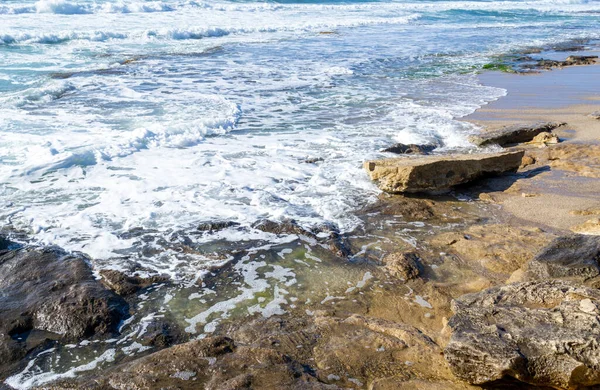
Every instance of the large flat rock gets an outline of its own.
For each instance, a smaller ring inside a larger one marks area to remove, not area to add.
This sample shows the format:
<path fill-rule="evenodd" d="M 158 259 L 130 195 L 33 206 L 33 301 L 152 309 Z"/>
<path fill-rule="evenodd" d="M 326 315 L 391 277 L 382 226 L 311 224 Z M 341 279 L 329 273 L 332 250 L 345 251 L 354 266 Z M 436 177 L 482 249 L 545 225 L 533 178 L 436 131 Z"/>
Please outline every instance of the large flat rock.
<path fill-rule="evenodd" d="M 380 189 L 392 193 L 441 192 L 449 189 L 454 186 L 468 182 L 489 175 L 493 175 L 517 170 L 521 163 L 524 151 L 512 152 L 477 154 L 463 154 L 440 156 L 426 156 L 415 158 L 399 158 L 370 161 L 365 162 L 364 166 L 372 180 L 376 180 Z"/>
<path fill-rule="evenodd" d="M 600 349 L 598 342 L 600 335 L 600 291 L 561 280 L 550 281 L 519 283 L 493 288 L 477 293 L 466 295 L 452 302 L 453 317 L 449 321 L 448 326 L 452 332 L 451 339 L 443 353 L 455 376 L 472 384 L 482 385 L 503 381 L 510 377 L 532 385 L 552 388 L 571 389 L 600 385 Z"/>
<path fill-rule="evenodd" d="M 537 122 L 539 123 L 523 124 L 518 124 L 507 126 L 495 131 L 485 132 L 481 134 L 469 137 L 470 142 L 478 146 L 484 146 L 492 144 L 497 144 L 501 146 L 506 145 L 532 141 L 534 137 L 543 132 L 550 132 L 556 128 L 564 125 L 564 123 L 554 122 Z"/>

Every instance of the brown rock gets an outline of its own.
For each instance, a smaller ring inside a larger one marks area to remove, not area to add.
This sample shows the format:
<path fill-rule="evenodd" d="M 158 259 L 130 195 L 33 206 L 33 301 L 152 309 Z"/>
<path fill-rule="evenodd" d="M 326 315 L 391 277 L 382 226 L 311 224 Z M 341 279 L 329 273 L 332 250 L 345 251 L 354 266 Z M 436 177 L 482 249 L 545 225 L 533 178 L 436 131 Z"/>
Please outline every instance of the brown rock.
<path fill-rule="evenodd" d="M 410 280 L 418 278 L 421 275 L 422 269 L 418 255 L 412 252 L 408 252 L 404 253 L 393 253 L 386 256 L 383 260 L 383 262 L 390 273 L 395 276 L 406 280 Z"/>
<path fill-rule="evenodd" d="M 140 289 L 147 287 L 153 284 L 167 281 L 169 277 L 161 276 L 153 276 L 148 278 L 144 278 L 137 276 L 129 276 L 117 270 L 102 270 L 99 272 L 102 277 L 102 283 L 107 287 L 114 291 L 121 296 L 131 295 Z"/>
<path fill-rule="evenodd" d="M 453 316 L 447 325 L 453 334 L 444 352 L 445 357 L 453 373 L 459 378 L 472 384 L 483 385 L 490 383 L 498 385 L 510 377 L 526 383 L 553 388 L 570 389 L 600 385 L 600 349 L 597 342 L 600 337 L 599 321 L 600 291 L 562 281 L 544 281 L 507 285 L 464 296 L 452 302 Z"/>
<path fill-rule="evenodd" d="M 560 141 L 558 137 L 554 134 L 550 132 L 542 132 L 535 136 L 529 143 L 532 144 L 536 144 L 542 146 L 540 147 L 544 147 L 551 144 L 558 144 Z"/>
<path fill-rule="evenodd" d="M 528 155 L 524 155 L 522 159 L 522 161 L 520 167 L 521 168 L 527 167 L 527 166 L 535 164 L 536 161 L 534 157 Z"/>
<path fill-rule="evenodd" d="M 593 235 L 600 235 L 600 219 L 596 218 L 595 219 L 591 219 L 580 225 L 575 226 L 571 227 L 571 230 L 576 233 L 582 234 Z"/>
<path fill-rule="evenodd" d="M 380 189 L 384 191 L 394 193 L 407 192 L 411 193 L 420 192 L 438 192 L 447 190 L 454 186 L 466 183 L 484 176 L 503 173 L 517 170 L 521 163 L 524 151 L 513 152 L 482 154 L 468 154 L 452 155 L 440 157 L 436 156 L 427 156 L 415 158 L 400 158 L 371 161 L 365 162 L 364 166 L 372 179 L 377 181 Z"/>
<path fill-rule="evenodd" d="M 527 124 L 519 124 L 507 126 L 495 131 L 485 132 L 481 134 L 469 137 L 469 141 L 478 146 L 483 146 L 493 144 L 497 144 L 501 146 L 526 142 L 531 141 L 541 133 L 550 132 L 556 128 L 565 124 L 566 123 L 548 122 L 537 122 L 539 123 Z"/>

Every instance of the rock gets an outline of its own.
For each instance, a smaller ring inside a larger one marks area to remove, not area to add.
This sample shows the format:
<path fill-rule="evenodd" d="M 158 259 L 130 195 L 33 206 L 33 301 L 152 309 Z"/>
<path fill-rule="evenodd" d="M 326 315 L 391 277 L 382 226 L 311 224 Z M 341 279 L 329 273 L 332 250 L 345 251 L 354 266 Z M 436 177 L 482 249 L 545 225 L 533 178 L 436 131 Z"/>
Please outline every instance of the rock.
<path fill-rule="evenodd" d="M 554 134 L 550 132 L 542 132 L 535 136 L 529 143 L 530 144 L 539 145 L 540 147 L 544 147 L 551 144 L 558 144 L 560 141 L 558 137 Z"/>
<path fill-rule="evenodd" d="M 320 162 L 324 161 L 324 159 L 320 157 L 310 157 L 312 158 L 308 158 L 303 162 L 310 164 L 317 164 L 315 163 Z"/>
<path fill-rule="evenodd" d="M 600 291 L 562 281 L 543 281 L 507 285 L 460 297 L 452 302 L 453 315 L 447 324 L 452 333 L 451 338 L 444 352 L 445 357 L 453 373 L 459 378 L 472 384 L 482 385 L 493 382 L 497 385 L 509 377 L 534 385 L 565 389 L 600 385 L 600 349 L 597 342 L 600 337 L 600 317 L 597 308 L 600 303 Z"/>
<path fill-rule="evenodd" d="M 432 239 L 431 243 L 445 252 L 457 254 L 462 259 L 472 264 L 476 263 L 489 271 L 507 276 L 523 266 L 535 256 L 539 249 L 550 242 L 551 236 L 535 229 L 525 229 L 502 224 L 489 224 L 487 225 L 475 225 L 460 233 L 442 233 Z"/>
<path fill-rule="evenodd" d="M 527 166 L 535 164 L 536 161 L 534 157 L 528 155 L 524 155 L 526 156 L 523 156 L 520 167 L 521 168 L 527 167 Z"/>
<path fill-rule="evenodd" d="M 562 279 L 576 281 L 580 283 L 589 283 L 598 284 L 598 280 L 600 275 L 600 236 L 574 234 L 557 238 L 544 248 L 526 265 L 524 274 L 525 280 L 539 280 Z"/>
<path fill-rule="evenodd" d="M 438 192 L 445 191 L 456 185 L 463 184 L 488 175 L 516 171 L 520 165 L 524 151 L 512 152 L 480 154 L 463 154 L 443 156 L 426 156 L 415 158 L 397 158 L 364 162 L 364 166 L 372 180 L 378 181 L 379 188 L 384 191 L 392 193 L 407 192 L 411 193 L 422 192 Z"/>
<path fill-rule="evenodd" d="M 407 280 L 417 279 L 422 273 L 422 267 L 418 255 L 412 252 L 407 252 L 405 253 L 393 253 L 386 256 L 383 261 L 390 273 L 395 276 Z"/>
<path fill-rule="evenodd" d="M 589 117 L 594 118 L 592 119 L 600 120 L 600 111 L 596 111 L 594 112 L 590 114 L 589 113 Z"/>
<path fill-rule="evenodd" d="M 481 134 L 469 137 L 470 142 L 478 146 L 484 146 L 492 144 L 497 144 L 501 146 L 512 144 L 516 144 L 531 141 L 539 134 L 545 132 L 550 132 L 566 123 L 548 122 L 537 122 L 539 123 L 525 124 L 518 124 L 507 126 L 495 131 L 485 132 Z"/>
<path fill-rule="evenodd" d="M 525 69 L 537 70 L 540 69 L 546 70 L 550 70 L 554 68 L 561 68 L 571 66 L 592 65 L 597 62 L 598 56 L 568 56 L 564 61 L 556 60 L 540 59 L 531 64 L 524 64 L 521 66 Z"/>
<path fill-rule="evenodd" d="M 596 178 L 600 178 L 600 145 L 586 144 L 567 144 L 565 143 L 540 151 L 539 159 L 547 158 L 549 167 L 575 172 L 580 176 Z"/>
<path fill-rule="evenodd" d="M 54 338 L 70 340 L 116 332 L 118 324 L 127 312 L 127 305 L 123 299 L 103 287 L 94 277 L 86 259 L 81 255 L 67 253 L 55 246 L 38 249 L 19 249 L 0 252 L 0 354 L 7 367 L 12 360 L 23 356 L 27 351 L 40 344 L 30 340 L 30 335 L 43 331 L 55 334 Z M 20 335 L 24 341 L 16 344 L 7 336 Z M 38 342 L 42 342 L 47 338 L 43 337 Z"/>
<path fill-rule="evenodd" d="M 98 389 L 127 389 L 138 390 L 181 389 L 234 390 L 254 388 L 259 389 L 333 389 L 338 388 L 319 383 L 315 376 L 306 368 L 273 349 L 247 346 L 239 346 L 230 338 L 223 336 L 216 336 L 180 344 L 115 367 L 111 371 L 72 380 L 63 381 L 53 385 L 53 389 L 71 389 L 75 388 Z"/>
<path fill-rule="evenodd" d="M 230 221 L 215 221 L 203 223 L 198 226 L 197 230 L 203 232 L 212 233 L 216 232 L 232 227 L 239 226 L 240 224 L 236 222 Z"/>
<path fill-rule="evenodd" d="M 140 289 L 147 287 L 153 284 L 167 281 L 169 277 L 159 276 L 154 276 L 147 278 L 142 278 L 138 276 L 129 276 L 117 270 L 102 270 L 98 273 L 102 276 L 102 283 L 107 287 L 122 296 L 130 295 L 136 292 Z"/>
<path fill-rule="evenodd" d="M 572 231 L 579 234 L 596 235 L 600 235 L 600 219 L 596 218 L 587 221 L 583 224 L 571 227 Z"/>
<path fill-rule="evenodd" d="M 420 155 L 428 154 L 437 147 L 434 145 L 428 145 L 406 144 L 398 143 L 382 150 L 382 152 L 387 152 L 397 154 L 422 154 Z"/>
<path fill-rule="evenodd" d="M 278 235 L 291 234 L 303 235 L 308 236 L 312 236 L 312 233 L 301 226 L 293 219 L 286 219 L 279 222 L 274 221 L 266 219 L 262 219 L 252 224 L 252 228 L 265 232 L 274 234 Z"/>

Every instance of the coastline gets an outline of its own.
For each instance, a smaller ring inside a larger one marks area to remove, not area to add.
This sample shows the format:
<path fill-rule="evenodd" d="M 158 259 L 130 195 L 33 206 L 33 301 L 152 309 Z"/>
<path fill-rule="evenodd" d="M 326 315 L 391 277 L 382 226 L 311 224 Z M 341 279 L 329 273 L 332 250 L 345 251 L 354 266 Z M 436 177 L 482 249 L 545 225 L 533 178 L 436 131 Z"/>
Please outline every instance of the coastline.
<path fill-rule="evenodd" d="M 600 214 L 598 167 L 600 153 L 577 155 L 584 148 L 597 143 L 600 132 L 600 121 L 587 116 L 598 109 L 597 97 L 579 93 L 576 102 L 558 97 L 546 106 L 521 109 L 523 100 L 514 100 L 508 87 L 509 94 L 463 119 L 491 129 L 518 122 L 550 120 L 568 123 L 556 131 L 562 142 L 543 149 L 532 145 L 518 146 L 537 161 L 514 174 L 479 180 L 474 184 L 458 187 L 452 196 L 426 196 L 380 195 L 380 202 L 363 211 L 364 228 L 346 237 L 352 253 L 344 263 L 320 253 L 321 260 L 295 275 L 312 299 L 325 291 L 323 300 L 302 303 L 274 316 L 265 316 L 263 308 L 243 321 L 225 320 L 216 326 L 212 336 L 183 343 L 133 359 L 124 359 L 120 364 L 105 371 L 87 373 L 77 378 L 66 378 L 46 389 L 135 385 L 141 388 L 155 388 L 174 383 L 181 388 L 195 388 L 200 382 L 207 388 L 280 388 L 459 389 L 476 388 L 457 378 L 447 365 L 443 352 L 452 335 L 448 323 L 453 314 L 452 302 L 464 294 L 475 293 L 519 279 L 523 268 L 539 251 L 556 237 L 569 233 L 572 226 L 581 225 Z M 486 81 L 496 77 L 499 85 L 510 77 L 523 78 L 520 86 L 526 89 L 528 80 L 539 76 L 560 77 L 561 72 L 574 73 L 588 69 L 600 70 L 600 65 L 551 71 L 538 75 L 514 75 L 488 72 L 483 76 Z M 217 285 L 235 265 L 230 264 L 215 272 L 214 280 L 206 283 Z M 521 98 L 541 103 L 548 90 L 542 88 Z M 293 262 L 300 251 L 281 252 L 280 258 Z M 327 285 L 324 291 L 310 291 L 318 285 Z M 551 156 L 557 150 L 563 154 Z"/>

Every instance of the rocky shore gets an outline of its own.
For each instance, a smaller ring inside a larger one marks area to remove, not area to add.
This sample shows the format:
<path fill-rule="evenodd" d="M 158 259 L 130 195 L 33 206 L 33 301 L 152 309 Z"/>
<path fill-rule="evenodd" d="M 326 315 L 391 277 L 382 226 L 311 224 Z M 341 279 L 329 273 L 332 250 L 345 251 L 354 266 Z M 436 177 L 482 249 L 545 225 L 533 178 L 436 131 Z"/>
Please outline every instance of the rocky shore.
<path fill-rule="evenodd" d="M 136 354 L 121 353 L 118 347 L 136 312 L 160 302 L 179 299 L 163 292 L 172 282 L 162 276 L 106 270 L 95 274 L 86 255 L 66 253 L 58 248 L 29 248 L 7 237 L 0 235 L 0 378 L 5 386 L 51 389 L 354 389 L 593 388 L 600 386 L 600 221 L 600 144 L 600 124 L 591 105 L 534 111 L 499 110 L 473 119 L 488 130 L 472 139 L 476 145 L 489 145 L 485 154 L 437 155 L 432 147 L 415 145 L 396 148 L 405 156 L 365 163 L 366 170 L 384 191 L 377 202 L 360 212 L 364 228 L 344 236 L 328 225 L 310 232 L 291 221 L 261 221 L 253 228 L 279 236 L 294 235 L 296 239 L 272 250 L 273 258 L 246 259 L 258 253 L 238 249 L 226 263 L 192 284 L 213 291 L 252 284 L 252 293 L 234 303 L 248 302 L 242 309 L 221 304 L 222 320 L 209 322 L 209 315 L 184 324 L 160 310 L 134 335 Z M 99 358 L 69 366 L 48 381 L 37 378 L 27 365 L 47 352 L 67 350 L 90 339 Z M 270 296 L 254 274 L 271 264 L 265 277 L 278 281 Z M 212 234 L 229 224 L 200 225 L 198 234 Z M 181 251 L 194 251 L 182 241 Z M 182 306 L 191 304 L 186 294 Z"/>

